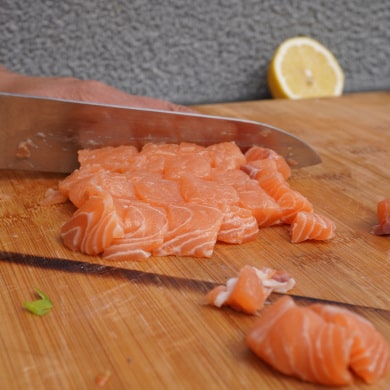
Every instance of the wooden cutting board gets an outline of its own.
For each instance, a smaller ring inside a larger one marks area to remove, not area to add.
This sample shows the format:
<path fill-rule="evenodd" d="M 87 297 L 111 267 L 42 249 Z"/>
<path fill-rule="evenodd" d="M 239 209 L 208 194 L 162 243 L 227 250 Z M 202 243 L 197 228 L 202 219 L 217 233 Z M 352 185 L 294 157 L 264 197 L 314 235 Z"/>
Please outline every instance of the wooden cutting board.
<path fill-rule="evenodd" d="M 337 225 L 337 237 L 329 243 L 313 242 L 291 244 L 286 226 L 262 229 L 256 241 L 238 246 L 218 244 L 212 259 L 176 258 L 154 258 L 142 263 L 107 263 L 96 257 L 85 256 L 65 250 L 59 238 L 60 225 L 68 219 L 73 209 L 70 204 L 42 207 L 38 205 L 47 188 L 54 186 L 63 175 L 26 172 L 0 171 L 0 319 L 0 380 L 3 389 L 94 389 L 96 376 L 109 370 L 111 375 L 105 389 L 166 388 L 194 389 L 199 388 L 311 389 L 316 387 L 282 375 L 266 366 L 249 351 L 243 338 L 255 319 L 228 309 L 218 310 L 204 305 L 204 294 L 217 283 L 223 283 L 245 264 L 286 269 L 298 282 L 291 294 L 312 299 L 296 298 L 302 304 L 323 300 L 339 302 L 365 316 L 390 340 L 390 236 L 374 236 L 368 232 L 376 222 L 376 203 L 390 194 L 390 92 L 350 94 L 345 97 L 294 101 L 259 101 L 196 106 L 203 113 L 262 121 L 285 129 L 301 137 L 317 149 L 323 160 L 322 164 L 293 171 L 291 186 L 307 196 L 317 211 L 333 219 Z M 22 302 L 35 298 L 34 287 L 44 291 L 54 303 L 54 309 L 45 317 L 34 316 L 22 308 Z M 372 388 L 385 389 L 390 388 L 390 375 Z M 351 388 L 368 388 L 357 380 Z"/>

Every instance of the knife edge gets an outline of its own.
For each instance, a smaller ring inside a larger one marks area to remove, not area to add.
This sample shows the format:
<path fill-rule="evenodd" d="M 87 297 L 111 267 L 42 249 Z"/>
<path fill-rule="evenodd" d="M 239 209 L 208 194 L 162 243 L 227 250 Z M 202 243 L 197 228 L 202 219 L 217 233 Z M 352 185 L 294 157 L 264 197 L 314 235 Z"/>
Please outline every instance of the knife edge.
<path fill-rule="evenodd" d="M 69 173 L 78 167 L 77 150 L 85 148 L 93 148 L 105 146 L 133 145 L 140 149 L 145 143 L 170 143 L 191 142 L 206 146 L 216 143 L 234 141 L 244 152 L 254 144 L 272 149 L 292 163 L 292 168 L 297 168 L 320 163 L 321 159 L 317 152 L 300 138 L 284 130 L 262 123 L 249 120 L 182 112 L 178 112 L 84 102 L 80 101 L 15 94 L 0 93 L 0 146 L 3 150 L 0 157 L 0 169 L 20 169 Z"/>

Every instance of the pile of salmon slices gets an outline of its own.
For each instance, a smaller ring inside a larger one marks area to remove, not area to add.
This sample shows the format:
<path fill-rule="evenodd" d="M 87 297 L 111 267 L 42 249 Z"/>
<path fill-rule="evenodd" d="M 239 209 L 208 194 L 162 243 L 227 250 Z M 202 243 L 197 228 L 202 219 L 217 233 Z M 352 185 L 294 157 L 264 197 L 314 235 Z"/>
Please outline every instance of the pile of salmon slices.
<path fill-rule="evenodd" d="M 80 167 L 59 183 L 58 190 L 47 192 L 44 205 L 70 200 L 78 209 L 62 227 L 61 236 L 66 247 L 90 255 L 101 255 L 104 259 L 121 260 L 143 260 L 151 256 L 181 256 L 210 257 L 217 242 L 241 244 L 255 239 L 259 229 L 276 224 L 287 224 L 291 226 L 291 236 L 293 243 L 310 239 L 325 240 L 333 238 L 335 229 L 334 222 L 313 212 L 313 206 L 303 195 L 292 189 L 287 181 L 291 174 L 290 167 L 282 157 L 270 149 L 254 146 L 244 154 L 234 142 L 226 142 L 204 147 L 192 143 L 170 144 L 147 144 L 139 152 L 133 145 L 79 150 Z"/>

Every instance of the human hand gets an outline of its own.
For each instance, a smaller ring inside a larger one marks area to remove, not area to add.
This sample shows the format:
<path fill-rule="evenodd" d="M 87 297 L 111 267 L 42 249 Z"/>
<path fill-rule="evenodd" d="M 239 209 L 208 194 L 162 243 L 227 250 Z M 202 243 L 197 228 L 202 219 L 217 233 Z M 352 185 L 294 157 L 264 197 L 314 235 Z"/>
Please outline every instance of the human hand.
<path fill-rule="evenodd" d="M 45 77 L 27 76 L 13 72 L 0 65 L 0 91 L 5 92 L 55 98 L 84 101 L 94 103 L 106 104 L 163 110 L 185 112 L 196 112 L 188 107 L 172 103 L 168 101 L 147 97 L 128 94 L 118 89 L 96 80 L 81 80 L 76 78 L 66 77 Z"/>

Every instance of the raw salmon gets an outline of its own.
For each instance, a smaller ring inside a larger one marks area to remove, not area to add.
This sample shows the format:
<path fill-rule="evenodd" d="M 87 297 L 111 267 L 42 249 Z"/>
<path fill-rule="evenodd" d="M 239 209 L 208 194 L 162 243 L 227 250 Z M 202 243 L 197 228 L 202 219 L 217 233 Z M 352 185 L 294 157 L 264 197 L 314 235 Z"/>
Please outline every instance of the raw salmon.
<path fill-rule="evenodd" d="M 218 208 L 203 205 L 187 203 L 189 204 L 171 204 L 166 207 L 168 222 L 167 231 L 164 236 L 164 240 L 163 244 L 154 250 L 153 254 L 157 256 L 166 256 L 171 255 L 180 256 L 211 257 L 217 240 L 217 236 L 222 220 L 222 214 Z"/>
<path fill-rule="evenodd" d="M 259 231 L 258 224 L 250 209 L 243 208 L 239 206 L 240 199 L 237 192 L 233 186 L 219 182 L 206 180 L 190 176 L 186 176 L 181 179 L 180 183 L 182 196 L 186 202 L 206 205 L 218 208 L 222 213 L 223 217 L 218 236 L 218 241 L 234 244 L 240 244 L 254 239 Z"/>
<path fill-rule="evenodd" d="M 268 268 L 258 269 L 252 266 L 246 265 L 240 271 L 237 277 L 229 278 L 225 286 L 221 285 L 216 287 L 209 292 L 206 297 L 207 303 L 216 307 L 229 306 L 235 310 L 250 314 L 254 314 L 262 309 L 267 298 L 273 291 L 282 292 L 288 292 L 295 284 L 295 280 L 288 275 L 285 271 Z"/>
<path fill-rule="evenodd" d="M 179 144 L 145 144 L 140 151 L 132 146 L 107 147 L 79 151 L 80 168 L 58 183 L 58 192 L 48 193 L 42 202 L 49 204 L 70 200 L 78 209 L 62 230 L 65 246 L 90 254 L 102 253 L 106 259 L 133 259 L 141 260 L 151 255 L 179 255 L 210 256 L 216 241 L 232 244 L 240 244 L 255 239 L 260 228 L 278 224 L 291 224 L 299 211 L 313 211 L 311 203 L 302 195 L 291 188 L 287 181 L 291 171 L 285 160 L 272 150 L 254 146 L 244 154 L 234 142 L 225 142 L 206 147 L 184 142 Z M 159 213 L 163 208 L 168 228 L 161 227 Z M 93 230 L 105 236 L 94 238 L 96 245 L 90 239 Z M 103 224 L 107 219 L 111 224 L 105 232 Z M 124 203 L 128 208 L 126 217 L 123 211 Z M 135 224 L 144 218 L 142 227 Z M 106 220 L 97 220 L 99 215 Z M 157 240 L 157 229 L 160 234 Z"/>
<path fill-rule="evenodd" d="M 261 228 L 273 225 L 281 221 L 283 213 L 281 206 L 263 189 L 261 188 L 256 180 L 249 179 L 245 184 L 235 185 L 235 188 L 239 197 L 239 203 L 240 207 L 250 210 L 257 221 L 258 226 Z"/>
<path fill-rule="evenodd" d="M 377 210 L 378 224 L 372 227 L 371 233 L 378 235 L 386 235 L 390 234 L 390 198 L 387 198 L 377 203 Z"/>
<path fill-rule="evenodd" d="M 282 373 L 307 381 L 325 385 L 349 385 L 354 381 L 352 372 L 368 383 L 372 383 L 389 372 L 390 368 L 390 349 L 388 343 L 376 329 L 366 320 L 344 309 L 327 305 L 314 305 L 306 307 L 297 306 L 291 297 L 284 296 L 264 310 L 246 337 L 246 341 L 250 349 L 263 360 Z"/>
<path fill-rule="evenodd" d="M 211 145 L 207 147 L 207 150 L 211 159 L 212 165 L 214 168 L 233 169 L 239 169 L 241 165 L 246 164 L 246 159 L 244 155 L 237 145 L 233 142 L 223 142 L 217 144 Z"/>
<path fill-rule="evenodd" d="M 182 196 L 178 182 L 165 179 L 154 176 L 145 175 L 139 177 L 134 181 L 134 185 L 135 193 L 138 199 L 142 200 L 154 205 L 161 206 L 167 206 L 167 205 L 184 203 L 184 200 Z"/>
<path fill-rule="evenodd" d="M 328 218 L 324 216 L 317 213 L 301 211 L 296 214 L 296 215 L 290 227 L 291 242 L 296 243 L 302 242 L 306 240 L 329 240 L 335 237 L 336 226 L 334 222 Z"/>
<path fill-rule="evenodd" d="M 211 162 L 208 153 L 205 151 L 192 153 L 190 152 L 183 152 L 166 160 L 164 170 L 164 178 L 170 180 L 178 180 L 182 177 L 185 177 L 189 175 L 189 173 L 193 176 L 201 178 L 209 178 L 211 170 Z"/>
<path fill-rule="evenodd" d="M 112 243 L 113 239 L 123 237 L 124 233 L 122 222 L 115 208 L 112 196 L 108 192 L 96 190 L 96 193 L 90 197 L 83 204 L 62 227 L 61 232 L 61 236 L 64 242 L 65 246 L 74 251 L 79 251 L 91 255 L 95 255 L 99 254 Z"/>
<path fill-rule="evenodd" d="M 126 170 L 133 162 L 133 158 L 138 154 L 138 150 L 133 146 L 127 146 L 124 145 L 116 147 L 110 146 L 94 149 L 83 149 L 78 151 L 78 159 L 81 167 L 92 165 L 99 165 L 101 169 L 118 172 L 122 172 Z"/>
<path fill-rule="evenodd" d="M 259 230 L 257 221 L 250 210 L 234 205 L 228 205 L 219 208 L 222 212 L 223 217 L 217 238 L 219 241 L 231 244 L 240 244 L 248 242 L 255 239 Z"/>
<path fill-rule="evenodd" d="M 166 212 L 163 208 L 151 205 L 145 202 L 126 199 L 118 199 L 115 203 L 118 214 L 122 222 L 124 232 L 123 237 L 113 239 L 110 245 L 103 251 L 103 258 L 111 260 L 130 260 L 137 261 L 144 260 L 151 256 L 152 252 L 161 246 L 164 241 L 165 234 L 168 226 L 168 222 Z"/>
<path fill-rule="evenodd" d="M 283 157 L 271 149 L 258 146 L 252 146 L 245 154 L 247 163 L 251 165 L 259 170 L 257 174 L 268 172 L 272 169 L 276 169 L 287 180 L 291 175 L 291 169 L 289 165 Z"/>
<path fill-rule="evenodd" d="M 306 211 L 311 212 L 313 211 L 313 207 L 311 203 L 307 198 L 297 191 L 291 188 L 289 184 L 280 173 L 275 173 L 277 174 L 263 176 L 258 179 L 260 186 L 278 203 L 282 210 L 281 222 L 288 224 L 292 222 L 296 215 L 300 211 Z"/>

